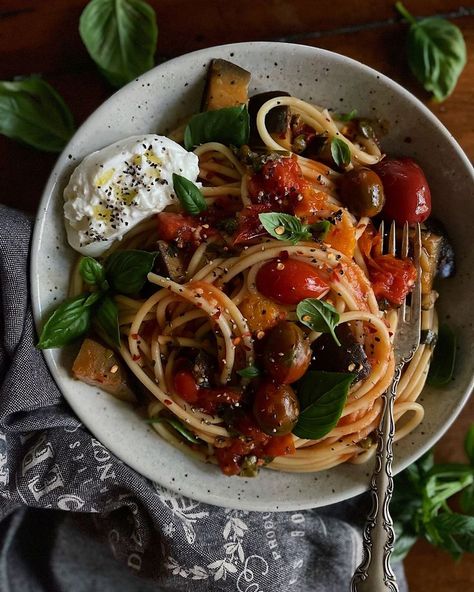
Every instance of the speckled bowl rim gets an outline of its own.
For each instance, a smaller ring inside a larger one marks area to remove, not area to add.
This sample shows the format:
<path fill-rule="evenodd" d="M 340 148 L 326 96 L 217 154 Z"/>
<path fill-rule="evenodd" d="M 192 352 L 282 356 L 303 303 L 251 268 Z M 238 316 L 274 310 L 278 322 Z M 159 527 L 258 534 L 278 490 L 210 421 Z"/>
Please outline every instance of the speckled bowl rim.
<path fill-rule="evenodd" d="M 47 350 L 43 352 L 48 367 L 57 385 L 72 408 L 82 421 L 99 440 L 122 460 L 139 473 L 155 482 L 186 496 L 215 505 L 245 510 L 266 511 L 292 511 L 323 506 L 339 502 L 359 494 L 368 489 L 368 478 L 355 483 L 320 499 L 316 486 L 314 492 L 294 500 L 280 499 L 240 499 L 232 495 L 232 489 L 215 494 L 206 489 L 205 485 L 199 490 L 187 485 L 186 480 L 179 478 L 170 482 L 135 458 L 132 453 L 127 455 L 123 451 L 117 451 L 117 442 L 103 434 L 100 425 L 94 423 L 90 416 L 86 418 L 79 408 L 74 397 L 63 388 L 60 371 L 52 352 Z M 355 71 L 363 71 L 377 77 L 392 93 L 399 95 L 416 109 L 418 113 L 441 131 L 446 143 L 450 143 L 474 181 L 473 169 L 465 154 L 449 132 L 429 110 L 424 104 L 397 83 L 373 69 L 350 58 L 325 50 L 304 45 L 289 44 L 277 42 L 251 42 L 222 45 L 197 51 L 175 58 L 156 67 L 114 94 L 89 116 L 82 126 L 89 125 L 100 118 L 114 106 L 115 98 L 122 93 L 127 93 L 129 88 L 137 82 L 145 82 L 156 78 L 162 69 L 172 67 L 177 70 L 188 60 L 192 58 L 199 62 L 203 59 L 209 60 L 214 54 L 226 52 L 229 56 L 243 48 L 256 52 L 276 50 L 281 51 L 284 45 L 289 51 L 300 52 L 302 60 L 311 57 L 328 58 L 336 66 L 340 63 L 349 64 Z M 41 325 L 43 307 L 40 300 L 39 273 L 40 258 L 39 251 L 43 234 L 47 231 L 47 215 L 58 178 L 67 163 L 69 144 L 59 157 L 45 188 L 39 208 L 33 235 L 30 273 L 32 302 L 34 318 L 37 330 Z M 457 401 L 458 405 L 449 415 L 439 429 L 402 460 L 395 460 L 394 468 L 397 473 L 413 462 L 429 449 L 439 440 L 456 418 L 469 397 L 474 385 L 474 374 Z M 81 133 L 82 125 L 75 134 L 74 139 Z M 298 474 L 291 474 L 294 479 L 298 479 Z"/>

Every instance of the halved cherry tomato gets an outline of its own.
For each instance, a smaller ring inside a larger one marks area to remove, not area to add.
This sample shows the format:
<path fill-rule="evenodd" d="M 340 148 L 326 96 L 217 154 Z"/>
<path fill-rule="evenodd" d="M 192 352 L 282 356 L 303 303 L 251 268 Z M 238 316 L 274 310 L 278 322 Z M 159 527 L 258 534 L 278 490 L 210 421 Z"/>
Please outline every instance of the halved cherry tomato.
<path fill-rule="evenodd" d="M 259 217 L 260 213 L 272 211 L 272 206 L 268 203 L 266 204 L 253 204 L 242 209 L 239 213 L 237 218 L 238 222 L 238 226 L 233 238 L 233 244 L 250 244 L 254 242 L 258 239 L 264 236 L 268 236 L 268 234 L 261 223 Z"/>
<path fill-rule="evenodd" d="M 385 203 L 382 213 L 386 219 L 393 220 L 401 226 L 406 222 L 413 223 L 426 221 L 431 211 L 431 194 L 427 180 L 422 169 L 412 158 L 399 158 L 397 159 L 385 159 L 373 167 L 382 181 L 385 197 Z"/>
<path fill-rule="evenodd" d="M 229 387 L 213 388 L 209 388 L 199 387 L 191 370 L 183 363 L 183 367 L 176 372 L 173 380 L 175 392 L 186 401 L 193 404 L 206 412 L 213 415 L 221 405 L 227 405 L 234 404 L 240 401 L 242 394 L 239 389 Z M 178 369 L 180 365 L 178 362 Z"/>
<path fill-rule="evenodd" d="M 208 225 L 204 226 L 198 219 L 191 216 L 170 212 L 162 212 L 157 214 L 158 238 L 168 241 L 176 241 L 177 246 L 181 248 L 187 244 L 191 243 L 197 246 L 209 236 L 215 235 L 217 231 Z"/>
<path fill-rule="evenodd" d="M 272 203 L 272 211 L 282 211 L 291 212 L 295 204 L 302 189 L 306 184 L 304 177 L 295 157 L 281 157 L 268 160 L 262 167 L 260 171 L 252 176 L 248 183 L 248 189 L 250 198 L 256 203 Z"/>
<path fill-rule="evenodd" d="M 308 263 L 298 260 L 289 258 L 282 261 L 278 259 L 274 259 L 264 264 L 259 270 L 256 277 L 256 283 L 258 291 L 266 297 L 286 305 L 295 304 L 306 298 L 319 298 L 328 292 L 329 286 L 314 267 Z"/>
<path fill-rule="evenodd" d="M 173 382 L 176 393 L 186 401 L 190 403 L 194 403 L 198 401 L 199 392 L 199 388 L 191 371 L 186 369 L 178 370 L 174 376 Z"/>
<path fill-rule="evenodd" d="M 398 259 L 391 255 L 381 255 L 367 261 L 369 273 L 375 296 L 379 299 L 384 298 L 394 305 L 399 306 L 413 287 L 416 276 L 416 270 L 412 262 L 408 259 Z"/>

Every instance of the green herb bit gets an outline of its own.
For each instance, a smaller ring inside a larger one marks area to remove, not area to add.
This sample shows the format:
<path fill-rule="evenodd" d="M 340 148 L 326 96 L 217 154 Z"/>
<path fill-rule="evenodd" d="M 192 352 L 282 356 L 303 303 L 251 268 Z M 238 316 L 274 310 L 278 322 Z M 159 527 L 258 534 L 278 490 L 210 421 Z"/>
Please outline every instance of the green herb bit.
<path fill-rule="evenodd" d="M 272 213 L 263 213 L 259 214 L 259 219 L 263 227 L 270 235 L 279 240 L 288 241 L 295 244 L 302 240 L 308 240 L 312 236 L 309 230 L 309 226 L 302 223 L 300 219 L 291 215 L 283 213 Z"/>
<path fill-rule="evenodd" d="M 184 426 L 182 422 L 177 419 L 172 417 L 162 416 L 159 415 L 145 420 L 145 422 L 150 424 L 157 423 L 166 423 L 170 426 L 176 431 L 186 440 L 194 444 L 199 444 L 200 440 L 189 430 Z"/>
<path fill-rule="evenodd" d="M 185 130 L 184 137 L 184 145 L 187 150 L 192 150 L 196 146 L 211 141 L 215 141 L 239 147 L 248 143 L 250 131 L 250 122 L 248 110 L 245 105 L 234 107 L 230 107 L 219 109 L 197 114 L 191 118 Z"/>
<path fill-rule="evenodd" d="M 260 376 L 261 372 L 260 371 L 257 367 L 253 366 L 249 366 L 245 368 L 237 371 L 237 374 L 244 378 L 249 378 L 251 379 Z"/>
<path fill-rule="evenodd" d="M 303 300 L 297 305 L 296 312 L 299 321 L 314 331 L 324 333 L 330 333 L 338 346 L 342 346 L 335 332 L 335 328 L 338 324 L 340 319 L 340 315 L 334 307 L 327 302 L 313 298 L 308 298 Z"/>
<path fill-rule="evenodd" d="M 349 146 L 346 141 L 336 137 L 331 140 L 331 154 L 334 161 L 339 167 L 343 168 L 347 166 L 351 163 L 351 152 Z"/>
<path fill-rule="evenodd" d="M 207 205 L 203 195 L 199 188 L 192 182 L 185 177 L 175 173 L 172 176 L 174 190 L 183 208 L 191 215 L 198 215 L 207 209 Z"/>

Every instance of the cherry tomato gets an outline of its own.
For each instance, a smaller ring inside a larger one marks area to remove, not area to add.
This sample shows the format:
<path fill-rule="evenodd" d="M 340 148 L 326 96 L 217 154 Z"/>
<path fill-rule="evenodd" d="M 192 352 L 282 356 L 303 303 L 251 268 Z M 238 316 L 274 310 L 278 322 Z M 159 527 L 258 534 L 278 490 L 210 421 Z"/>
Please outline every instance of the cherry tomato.
<path fill-rule="evenodd" d="M 382 181 L 385 197 L 385 203 L 382 213 L 386 219 L 394 220 L 397 224 L 402 225 L 406 222 L 413 223 L 426 221 L 431 211 L 431 195 L 427 180 L 421 167 L 413 160 L 409 158 L 400 158 L 396 159 L 385 159 L 373 167 Z"/>
<path fill-rule="evenodd" d="M 382 255 L 367 261 L 369 269 L 370 278 L 375 296 L 379 299 L 384 298 L 394 305 L 399 306 L 413 287 L 416 276 L 416 270 L 412 262 L 407 259 L 402 260 L 390 255 Z"/>
<path fill-rule="evenodd" d="M 174 389 L 179 396 L 189 403 L 194 403 L 198 401 L 199 392 L 199 388 L 191 371 L 187 369 L 183 369 L 177 371 L 174 377 Z"/>
<path fill-rule="evenodd" d="M 261 170 L 253 175 L 249 181 L 248 185 L 249 195 L 252 200 L 257 203 L 272 203 L 272 211 L 284 211 L 291 212 L 294 204 L 297 203 L 298 196 L 306 185 L 301 169 L 298 164 L 296 158 L 290 157 L 279 157 L 274 159 L 270 159 L 262 166 Z"/>
<path fill-rule="evenodd" d="M 382 211 L 385 199 L 382 183 L 378 175 L 372 170 L 366 167 L 362 167 L 358 169 L 354 169 L 343 175 L 340 187 L 342 201 L 349 209 L 353 213 L 359 217 L 366 216 L 373 217 Z"/>
<path fill-rule="evenodd" d="M 303 332 L 295 323 L 283 321 L 273 328 L 268 334 L 265 340 L 263 352 L 263 362 L 267 373 L 279 383 L 284 384 L 290 384 L 302 377 L 308 368 L 311 360 L 311 348 L 308 341 Z"/>
<path fill-rule="evenodd" d="M 267 444 L 263 446 L 263 455 L 271 457 L 284 456 L 290 454 L 294 454 L 296 450 L 294 444 L 294 440 L 291 434 L 292 433 L 280 436 L 275 436 L 271 437 Z"/>
<path fill-rule="evenodd" d="M 242 209 L 237 218 L 238 226 L 233 238 L 233 244 L 250 244 L 254 242 L 258 242 L 258 239 L 264 236 L 268 236 L 268 234 L 261 223 L 258 215 L 263 212 L 268 212 L 272 210 L 271 204 L 253 204 Z"/>
<path fill-rule="evenodd" d="M 329 286 L 314 267 L 308 263 L 298 260 L 289 258 L 283 261 L 274 259 L 264 264 L 259 270 L 256 277 L 256 285 L 259 292 L 269 298 L 286 305 L 296 304 L 308 297 L 319 298 L 328 292 Z"/>
<path fill-rule="evenodd" d="M 209 236 L 217 234 L 215 230 L 211 227 L 203 227 L 199 219 L 186 215 L 169 212 L 162 212 L 157 214 L 158 238 L 168 241 L 176 241 L 177 246 L 181 248 L 187 244 L 191 243 L 197 246 Z"/>
<path fill-rule="evenodd" d="M 210 414 L 215 414 L 221 405 L 229 405 L 234 404 L 240 401 L 242 394 L 240 390 L 229 387 L 223 387 L 221 388 L 200 388 L 198 396 L 197 406 Z"/>
<path fill-rule="evenodd" d="M 299 403 L 294 391 L 290 386 L 276 383 L 270 379 L 264 379 L 260 384 L 257 390 L 254 401 L 253 412 L 255 418 L 259 426 L 266 434 L 273 435 L 283 435 L 291 433 L 298 419 L 299 413 Z"/>

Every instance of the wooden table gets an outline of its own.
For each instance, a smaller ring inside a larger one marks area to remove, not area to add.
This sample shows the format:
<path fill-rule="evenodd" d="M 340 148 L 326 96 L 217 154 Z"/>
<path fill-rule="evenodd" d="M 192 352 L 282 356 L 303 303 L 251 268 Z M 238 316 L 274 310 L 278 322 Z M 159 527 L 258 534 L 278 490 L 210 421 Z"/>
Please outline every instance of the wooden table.
<path fill-rule="evenodd" d="M 354 58 L 377 69 L 400 83 L 424 101 L 454 135 L 470 158 L 474 158 L 474 104 L 472 91 L 474 82 L 474 3 L 462 3 L 458 0 L 407 0 L 407 6 L 415 16 L 441 15 L 452 19 L 461 29 L 467 42 L 469 61 L 452 96 L 443 104 L 437 105 L 430 102 L 427 95 L 410 74 L 406 61 L 403 46 L 406 30 L 394 10 L 392 1 L 347 0 L 338 3 L 333 0 L 239 0 L 149 0 L 156 10 L 159 28 L 157 59 L 162 60 L 204 47 L 225 43 L 250 40 L 283 40 L 325 48 Z M 18 75 L 40 73 L 61 92 L 72 111 L 78 124 L 111 94 L 111 89 L 98 73 L 81 42 L 77 29 L 79 16 L 87 1 L 82 0 L 2 0 L 0 10 L 0 80 L 6 80 Z M 0 137 L 0 174 L 3 203 L 34 213 L 38 205 L 42 189 L 55 160 L 55 155 L 42 153 Z M 411 592 L 468 590 L 474 588 L 474 571 L 469 557 L 456 564 L 444 553 L 420 542 L 405 561 Z M 474 415 L 473 400 L 438 445 L 438 456 L 444 460 L 462 460 L 462 437 Z"/>

